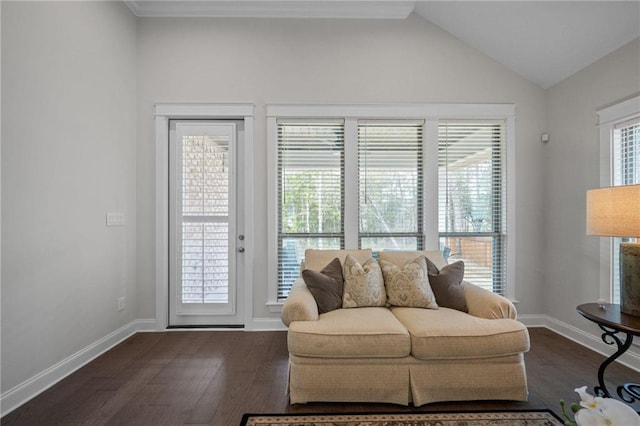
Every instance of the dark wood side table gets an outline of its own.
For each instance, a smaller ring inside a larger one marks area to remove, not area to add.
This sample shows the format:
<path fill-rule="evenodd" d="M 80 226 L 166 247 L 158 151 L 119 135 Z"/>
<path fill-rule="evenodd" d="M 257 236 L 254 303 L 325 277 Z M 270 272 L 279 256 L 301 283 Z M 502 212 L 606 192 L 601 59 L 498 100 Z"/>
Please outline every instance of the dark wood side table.
<path fill-rule="evenodd" d="M 633 336 L 640 336 L 640 317 L 631 316 L 621 312 L 619 304 L 608 304 L 588 303 L 577 306 L 577 310 L 581 315 L 597 324 L 603 332 L 601 340 L 610 345 L 616 344 L 618 348 L 616 352 L 604 361 L 599 368 L 598 373 L 598 381 L 599 385 L 594 388 L 595 395 L 603 397 L 612 397 L 606 386 L 604 379 L 604 374 L 607 367 L 629 349 L 633 341 Z M 631 404 L 635 401 L 640 401 L 640 384 L 634 383 L 627 383 L 617 387 L 617 394 L 624 401 Z M 616 334 L 620 333 L 624 335 L 624 341 Z"/>

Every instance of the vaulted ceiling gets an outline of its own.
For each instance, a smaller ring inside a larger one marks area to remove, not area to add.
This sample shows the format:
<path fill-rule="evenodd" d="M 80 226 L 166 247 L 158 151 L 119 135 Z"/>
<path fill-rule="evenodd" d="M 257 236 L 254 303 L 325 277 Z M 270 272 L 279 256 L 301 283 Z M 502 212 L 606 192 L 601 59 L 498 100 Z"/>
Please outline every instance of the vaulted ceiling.
<path fill-rule="evenodd" d="M 415 13 L 543 88 L 548 88 L 640 36 L 640 0 L 624 1 L 449 1 L 359 0 L 352 1 L 320 0 L 124 0 L 138 17 L 226 17 L 366 19 L 404 19 Z"/>

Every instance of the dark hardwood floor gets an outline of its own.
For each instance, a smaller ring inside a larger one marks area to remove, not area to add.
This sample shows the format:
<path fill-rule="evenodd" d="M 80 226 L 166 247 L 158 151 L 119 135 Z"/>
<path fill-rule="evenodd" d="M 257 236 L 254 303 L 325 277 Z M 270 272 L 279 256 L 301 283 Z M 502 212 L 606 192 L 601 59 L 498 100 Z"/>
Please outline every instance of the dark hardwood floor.
<path fill-rule="evenodd" d="M 583 385 L 594 386 L 598 367 L 604 357 L 593 352 L 544 328 L 531 328 L 530 333 L 532 350 L 525 355 L 530 395 L 528 402 L 471 402 L 431 404 L 416 408 L 385 404 L 315 403 L 289 406 L 286 394 L 287 356 L 285 332 L 187 331 L 136 334 L 0 420 L 3 425 L 172 425 L 238 425 L 243 413 L 321 412 L 456 411 L 464 410 L 533 409 L 548 408 L 559 414 L 559 399 L 573 401 L 579 399 L 573 389 Z M 607 378 L 615 385 L 628 381 L 640 382 L 640 373 L 615 363 L 608 370 Z"/>

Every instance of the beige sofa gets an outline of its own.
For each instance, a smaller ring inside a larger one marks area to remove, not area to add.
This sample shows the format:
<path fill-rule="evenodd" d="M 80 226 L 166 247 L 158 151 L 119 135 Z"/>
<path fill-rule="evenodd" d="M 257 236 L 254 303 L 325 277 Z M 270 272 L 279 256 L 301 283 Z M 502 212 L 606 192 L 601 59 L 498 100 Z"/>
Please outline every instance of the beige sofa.
<path fill-rule="evenodd" d="M 416 406 L 441 401 L 480 400 L 526 400 L 528 395 L 523 353 L 529 351 L 529 336 L 526 328 L 516 320 L 516 311 L 510 300 L 466 282 L 462 283 L 469 313 L 446 308 L 430 309 L 399 307 L 374 307 L 339 309 L 319 315 L 315 299 L 300 277 L 294 285 L 282 309 L 282 320 L 288 327 L 289 375 L 289 395 L 291 404 L 318 401 L 355 402 L 381 402 L 407 405 L 411 402 Z M 371 257 L 371 250 L 340 251 L 307 250 L 303 267 L 319 271 L 336 256 L 343 260 L 348 252 L 362 262 Z M 378 257 L 401 266 L 418 252 L 381 252 Z M 439 269 L 447 264 L 439 252 L 423 252 Z"/>

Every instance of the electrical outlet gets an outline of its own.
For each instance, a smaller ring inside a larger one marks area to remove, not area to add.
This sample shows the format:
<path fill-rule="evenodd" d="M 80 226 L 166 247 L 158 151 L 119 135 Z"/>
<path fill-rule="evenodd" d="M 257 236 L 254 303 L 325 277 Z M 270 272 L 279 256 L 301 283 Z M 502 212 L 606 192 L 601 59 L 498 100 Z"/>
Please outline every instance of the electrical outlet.
<path fill-rule="evenodd" d="M 106 226 L 123 226 L 124 224 L 124 213 L 120 212 L 109 212 L 107 213 L 106 214 Z"/>
<path fill-rule="evenodd" d="M 119 297 L 117 300 L 117 311 L 123 311 L 125 308 L 125 298 L 123 297 Z"/>

